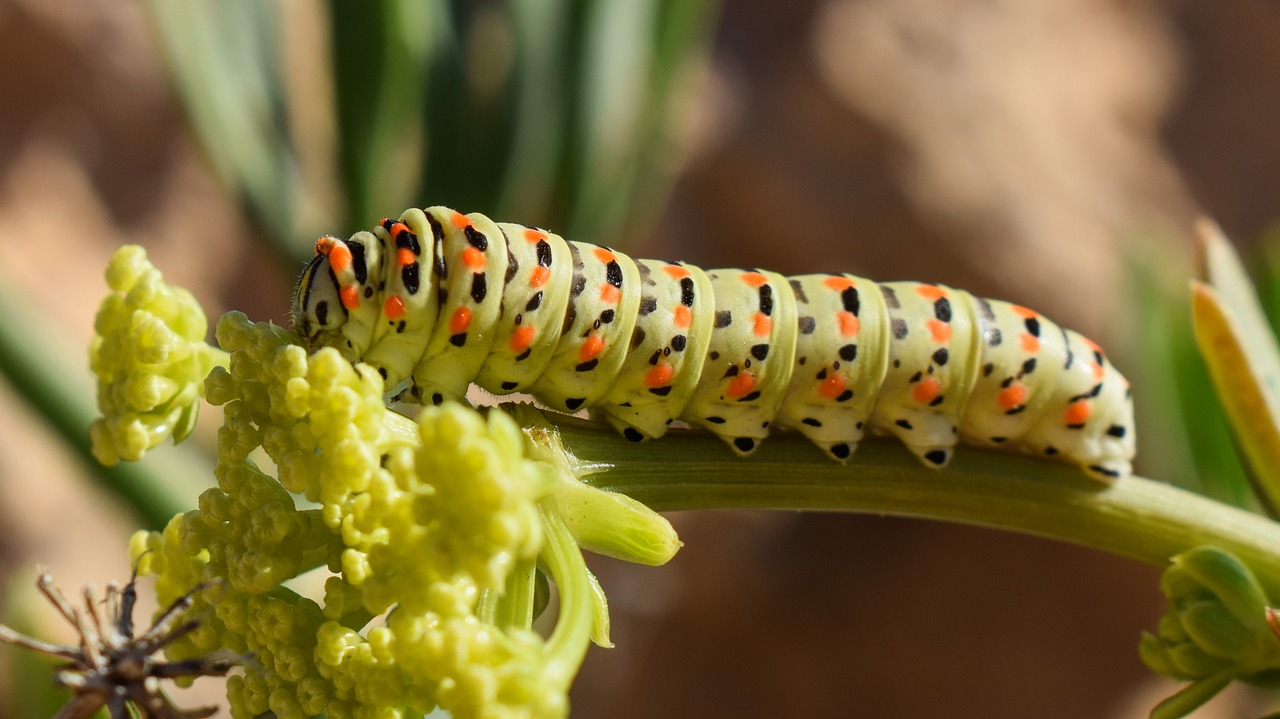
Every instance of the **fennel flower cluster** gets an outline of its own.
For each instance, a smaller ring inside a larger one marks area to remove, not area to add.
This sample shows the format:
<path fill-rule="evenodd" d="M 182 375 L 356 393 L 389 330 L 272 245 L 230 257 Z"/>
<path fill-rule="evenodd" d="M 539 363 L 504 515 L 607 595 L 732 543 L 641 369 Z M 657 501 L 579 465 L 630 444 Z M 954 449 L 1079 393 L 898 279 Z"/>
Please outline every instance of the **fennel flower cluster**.
<path fill-rule="evenodd" d="M 203 380 L 214 366 L 225 361 L 225 354 L 203 341 L 208 328 L 205 315 L 193 296 L 184 289 L 165 284 L 160 273 L 148 261 L 142 247 L 125 246 L 114 254 L 105 274 L 111 293 L 104 301 L 95 319 L 95 334 L 90 351 L 91 369 L 99 379 L 98 404 L 104 415 L 90 426 L 93 454 L 103 465 L 112 465 L 122 459 L 134 461 L 172 435 L 177 443 L 189 435 L 195 424 Z"/>
<path fill-rule="evenodd" d="M 167 648 L 172 660 L 227 650 L 252 654 L 243 674 L 228 680 L 232 716 L 253 717 L 271 710 L 277 717 L 411 717 L 441 707 L 457 717 L 555 717 L 567 714 L 566 690 L 603 606 L 585 600 L 595 585 L 562 521 L 547 519 L 556 477 L 550 465 L 525 457 L 525 439 L 512 419 L 500 411 L 480 412 L 457 404 L 423 410 L 416 422 L 386 408 L 380 378 L 365 365 L 353 366 L 331 349 L 309 355 L 292 332 L 232 312 L 220 319 L 215 336 L 230 360 L 207 374 L 206 400 L 224 408 L 213 487 L 201 496 L 198 508 L 174 517 L 162 532 L 138 532 L 130 546 L 142 574 L 157 574 L 156 591 L 162 605 L 203 583 L 194 600 L 200 627 Z M 565 598 L 556 629 L 548 640 L 531 631 L 534 562 L 550 541 L 554 548 L 549 570 Z M 281 584 L 309 570 L 330 572 L 321 598 L 309 598 Z M 161 296 L 158 276 L 138 250 L 122 249 L 112 267 L 134 261 L 133 276 L 155 278 L 152 296 Z M 191 336 L 203 317 L 192 304 L 165 318 L 176 335 Z M 136 306 L 110 297 L 99 315 L 100 326 L 120 327 Z M 120 390 L 111 382 L 138 382 L 137 373 L 98 375 L 106 397 Z M 104 403 L 107 425 L 116 420 Z"/>

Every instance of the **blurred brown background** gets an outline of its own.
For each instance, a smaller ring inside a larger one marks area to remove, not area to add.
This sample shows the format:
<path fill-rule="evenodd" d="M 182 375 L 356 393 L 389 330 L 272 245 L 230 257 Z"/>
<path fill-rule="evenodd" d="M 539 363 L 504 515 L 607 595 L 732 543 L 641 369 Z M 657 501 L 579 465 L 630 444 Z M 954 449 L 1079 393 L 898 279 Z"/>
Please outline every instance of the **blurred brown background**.
<path fill-rule="evenodd" d="M 705 265 L 757 265 L 788 272 L 842 270 L 879 278 L 935 280 L 1026 303 L 1100 339 L 1121 357 L 1142 351 L 1126 344 L 1117 303 L 1126 252 L 1177 265 L 1189 263 L 1189 222 L 1198 212 L 1212 215 L 1235 238 L 1255 238 L 1272 224 L 1280 204 L 1280 4 L 1268 0 L 1150 1 L 747 0 L 725 3 L 707 73 L 689 94 L 680 179 L 648 239 L 627 249 L 641 255 L 686 259 Z M 1154 683 L 1136 656 L 1138 632 L 1153 626 L 1161 606 L 1155 569 L 1045 541 L 899 519 L 826 515 L 706 513 L 673 517 L 687 546 L 669 567 L 654 570 L 596 562 L 613 609 L 615 650 L 593 649 L 572 695 L 576 717 L 1138 717 L 1172 687 Z M 107 256 L 120 243 L 142 242 L 170 280 L 193 290 L 213 317 L 231 307 L 284 322 L 290 288 L 256 256 L 250 230 L 207 169 L 187 132 L 141 4 L 122 1 L 0 0 L 0 264 L 7 289 L 21 296 L 32 317 L 57 329 L 67 357 L 85 356 Z M 127 575 L 125 543 L 134 523 L 97 490 L 9 389 L 0 385 L 0 568 L 11 581 L 28 584 L 31 564 L 46 563 L 67 588 Z M 1214 707 L 1232 717 L 1256 699 L 1234 695 Z M 1135 251 L 1131 238 L 1164 237 Z"/>

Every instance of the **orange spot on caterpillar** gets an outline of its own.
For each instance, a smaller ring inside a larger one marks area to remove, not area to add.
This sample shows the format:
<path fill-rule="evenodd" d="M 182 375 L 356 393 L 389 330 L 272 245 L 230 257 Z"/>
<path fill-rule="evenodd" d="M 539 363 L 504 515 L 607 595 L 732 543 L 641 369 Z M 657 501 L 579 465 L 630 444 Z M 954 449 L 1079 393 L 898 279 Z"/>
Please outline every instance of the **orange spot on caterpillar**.
<path fill-rule="evenodd" d="M 941 392 L 941 382 L 935 377 L 927 377 L 916 383 L 913 389 L 913 398 L 918 402 L 922 404 L 927 404 L 937 398 Z"/>
<path fill-rule="evenodd" d="M 550 275 L 550 271 L 548 267 L 538 266 L 531 271 L 529 283 L 531 287 L 536 288 L 544 286 L 548 282 Z"/>
<path fill-rule="evenodd" d="M 920 284 L 915 288 L 917 293 L 921 296 L 930 301 L 936 301 L 946 296 L 946 293 L 944 289 L 935 285 Z"/>
<path fill-rule="evenodd" d="M 449 327 L 452 334 L 458 334 L 466 331 L 470 325 L 472 320 L 472 311 L 466 307 L 459 307 L 454 312 L 450 319 Z"/>
<path fill-rule="evenodd" d="M 335 244 L 336 242 L 336 238 L 326 236 L 319 238 L 316 242 L 315 248 L 317 254 L 327 256 Z"/>
<path fill-rule="evenodd" d="M 616 261 L 615 255 L 610 251 L 602 247 L 598 247 L 593 250 L 594 255 L 601 263 L 606 264 Z"/>
<path fill-rule="evenodd" d="M 513 332 L 509 343 L 509 347 L 513 352 L 520 353 L 526 350 L 531 345 L 535 335 L 535 327 L 526 325 L 517 327 Z"/>
<path fill-rule="evenodd" d="M 756 378 L 751 372 L 742 372 L 731 380 L 726 390 L 726 396 L 733 399 L 741 398 L 751 392 L 756 387 Z"/>
<path fill-rule="evenodd" d="M 662 387 L 668 384 L 671 380 L 674 374 L 674 368 L 669 364 L 665 363 L 661 363 L 649 369 L 646 374 L 644 380 L 645 385 L 650 388 Z"/>
<path fill-rule="evenodd" d="M 672 264 L 668 264 L 663 267 L 664 272 L 674 279 L 679 280 L 690 276 L 690 272 L 683 266 Z"/>
<path fill-rule="evenodd" d="M 1023 306 L 1017 305 L 1012 305 L 1011 310 L 1017 315 L 1026 319 L 1037 318 L 1039 314 L 1035 311 Z"/>
<path fill-rule="evenodd" d="M 327 255 L 331 268 L 337 273 L 343 272 L 351 268 L 352 262 L 352 257 L 349 248 L 344 244 L 335 243 L 330 249 Z"/>
<path fill-rule="evenodd" d="M 1039 351 L 1040 346 L 1040 342 L 1039 338 L 1029 333 L 1022 333 L 1020 337 L 1023 350 L 1028 353 L 1035 353 Z"/>
<path fill-rule="evenodd" d="M 1084 424 L 1092 413 L 1092 409 L 1088 400 L 1080 399 L 1069 404 L 1064 415 L 1064 420 L 1067 425 L 1077 425 Z"/>
<path fill-rule="evenodd" d="M 691 323 L 691 312 L 689 308 L 683 305 L 677 305 L 673 312 L 673 324 L 677 327 L 683 329 L 688 328 Z"/>
<path fill-rule="evenodd" d="M 1085 343 L 1092 351 L 1102 353 L 1103 351 L 1101 347 L 1096 343 L 1092 340 L 1086 337 L 1082 337 L 1082 339 Z"/>
<path fill-rule="evenodd" d="M 483 270 L 486 266 L 487 262 L 483 252 L 474 247 L 468 246 L 462 251 L 462 259 L 464 264 L 469 268 L 473 270 Z"/>
<path fill-rule="evenodd" d="M 359 287 L 355 285 L 348 285 L 343 287 L 339 291 L 340 299 L 344 307 L 348 309 L 353 309 L 359 305 Z"/>
<path fill-rule="evenodd" d="M 767 336 L 771 333 L 772 323 L 770 317 L 758 312 L 753 316 L 753 332 L 756 336 L 761 337 Z"/>
<path fill-rule="evenodd" d="M 600 287 L 600 297 L 602 301 L 608 304 L 617 304 L 620 298 L 621 292 L 619 288 L 609 283 L 602 283 Z"/>
<path fill-rule="evenodd" d="M 405 306 L 404 299 L 398 295 L 392 295 L 386 298 L 384 305 L 384 315 L 391 320 L 397 320 L 403 317 L 405 313 Z"/>
<path fill-rule="evenodd" d="M 838 372 L 835 372 L 830 374 L 822 380 L 819 386 L 818 391 L 821 396 L 831 400 L 838 397 L 846 391 L 846 380 L 844 375 Z"/>
<path fill-rule="evenodd" d="M 837 313 L 836 317 L 840 332 L 843 337 L 852 337 L 858 334 L 860 327 L 860 322 L 857 316 L 851 312 L 845 311 Z"/>
<path fill-rule="evenodd" d="M 1021 383 L 1015 382 L 1000 392 L 997 398 L 997 404 L 1006 411 L 1014 409 L 1025 404 L 1028 394 L 1027 387 Z"/>
<path fill-rule="evenodd" d="M 546 239 L 546 234 L 539 230 L 532 228 L 525 228 L 523 235 L 525 240 L 531 244 L 535 244 L 545 239 Z"/>
<path fill-rule="evenodd" d="M 838 276 L 832 276 L 823 280 L 823 285 L 829 289 L 839 292 L 843 291 L 851 287 L 855 284 L 852 280 L 846 277 Z"/>
<path fill-rule="evenodd" d="M 760 287 L 768 283 L 768 278 L 763 274 L 755 272 L 748 272 L 740 274 L 741 281 L 750 286 L 755 287 Z"/>
<path fill-rule="evenodd" d="M 459 229 L 464 229 L 472 224 L 471 220 L 464 214 L 455 211 L 451 218 L 452 224 Z"/>
<path fill-rule="evenodd" d="M 1095 380 L 1100 380 L 1105 376 L 1105 371 L 1102 364 L 1096 362 L 1091 364 L 1092 368 L 1093 376 Z"/>
<path fill-rule="evenodd" d="M 416 255 L 409 248 L 400 248 L 397 253 L 397 261 L 399 266 L 403 267 L 411 264 L 416 261 Z"/>
<path fill-rule="evenodd" d="M 592 334 L 584 339 L 579 349 L 579 357 L 581 361 L 589 361 L 596 358 L 601 354 L 605 347 L 605 342 L 598 334 Z"/>
<path fill-rule="evenodd" d="M 949 323 L 936 319 L 932 319 L 927 322 L 927 326 L 935 342 L 940 343 L 948 342 L 951 336 L 951 327 Z"/>

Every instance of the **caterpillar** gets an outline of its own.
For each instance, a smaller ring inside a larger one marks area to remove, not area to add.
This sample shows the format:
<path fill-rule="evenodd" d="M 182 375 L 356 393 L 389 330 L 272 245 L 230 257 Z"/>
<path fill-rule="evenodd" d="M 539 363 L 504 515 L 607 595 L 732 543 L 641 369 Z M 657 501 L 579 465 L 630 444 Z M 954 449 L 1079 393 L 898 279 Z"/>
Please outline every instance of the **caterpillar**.
<path fill-rule="evenodd" d="M 541 229 L 433 207 L 412 210 L 344 240 L 323 236 L 297 285 L 292 308 L 295 329 L 313 349 L 332 346 L 351 362 L 364 361 L 378 370 L 390 390 L 409 380 L 401 399 L 421 403 L 461 400 L 471 383 L 497 395 L 526 391 L 554 411 L 599 413 L 626 438 L 638 442 L 661 437 L 676 420 L 712 432 L 745 457 L 776 427 L 798 430 L 835 461 L 848 461 L 867 431 L 896 436 L 929 467 L 947 466 L 957 442 L 1011 448 L 1076 464 L 1106 483 L 1128 475 L 1135 446 L 1130 386 L 1096 343 L 1027 308 L 930 282 L 878 282 L 845 273 L 786 276 L 760 269 L 701 269 L 687 263 L 632 258 L 611 248 L 570 241 Z"/>

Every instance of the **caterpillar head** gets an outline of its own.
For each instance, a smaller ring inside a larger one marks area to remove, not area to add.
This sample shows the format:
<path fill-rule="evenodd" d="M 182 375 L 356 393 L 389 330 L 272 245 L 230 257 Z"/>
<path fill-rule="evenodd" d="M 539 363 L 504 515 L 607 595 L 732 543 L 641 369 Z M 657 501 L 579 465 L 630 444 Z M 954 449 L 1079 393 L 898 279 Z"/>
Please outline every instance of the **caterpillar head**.
<path fill-rule="evenodd" d="M 302 274 L 295 291 L 292 306 L 293 329 L 304 338 L 312 351 L 328 346 L 335 348 L 350 360 L 355 361 L 363 348 L 352 340 L 360 335 L 358 318 L 353 316 L 361 306 L 368 274 L 364 250 L 367 245 L 358 235 L 369 233 L 360 233 L 346 241 L 327 236 L 320 238 L 315 245 L 317 253 Z"/>

